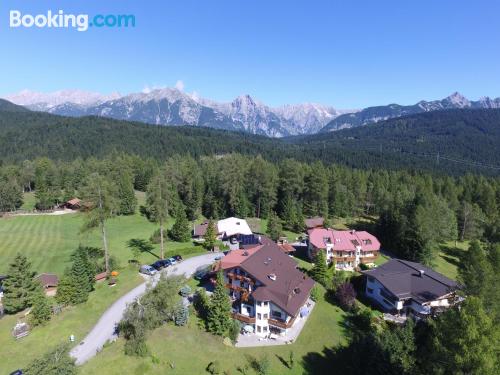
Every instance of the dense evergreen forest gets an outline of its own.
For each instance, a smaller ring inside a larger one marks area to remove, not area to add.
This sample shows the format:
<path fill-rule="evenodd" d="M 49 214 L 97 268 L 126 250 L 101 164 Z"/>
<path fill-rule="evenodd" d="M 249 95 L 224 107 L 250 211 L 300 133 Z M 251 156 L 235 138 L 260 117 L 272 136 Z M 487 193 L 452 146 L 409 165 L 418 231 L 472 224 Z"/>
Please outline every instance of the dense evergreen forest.
<path fill-rule="evenodd" d="M 319 160 L 327 164 L 336 163 L 356 168 L 370 168 L 427 170 L 456 175 L 470 173 L 497 175 L 500 171 L 500 110 L 458 110 L 431 112 L 383 122 L 369 126 L 310 136 L 279 139 L 198 127 L 159 127 L 98 117 L 69 118 L 43 113 L 25 111 L 20 107 L 4 102 L 0 106 L 0 161 L 4 163 L 46 157 L 56 160 L 72 161 L 76 158 L 103 157 L 115 151 L 162 160 L 175 155 L 190 155 L 197 159 L 202 156 L 221 155 L 232 153 L 255 156 L 260 155 L 267 160 L 275 162 L 290 158 L 309 163 Z"/>
<path fill-rule="evenodd" d="M 442 159 L 438 164 L 419 154 L 438 152 L 450 158 L 466 158 L 486 164 L 500 162 L 498 130 L 500 111 L 454 111 L 414 116 L 373 125 L 369 138 L 364 128 L 318 136 L 281 140 L 209 129 L 182 127 L 157 127 L 92 117 L 76 119 L 31 112 L 19 112 L 15 109 L 0 112 L 0 212 L 17 210 L 23 204 L 23 192 L 34 191 L 37 209 L 45 210 L 74 197 L 82 198 L 90 224 L 96 225 L 90 205 L 97 189 L 109 216 L 134 214 L 138 208 L 134 190 L 146 192 L 146 203 L 139 211 L 162 228 L 167 215 L 177 218 L 171 232 L 182 222 L 187 229 L 191 227 L 187 221 L 231 216 L 268 218 L 277 232 L 284 228 L 298 233 L 304 230 L 304 217 L 311 216 L 360 218 L 359 228 L 372 230 L 381 240 L 383 249 L 398 257 L 433 265 L 440 244 L 452 240 L 472 240 L 470 248 L 458 263 L 458 279 L 467 298 L 460 306 L 426 322 L 396 326 L 377 323 L 368 309 L 346 310 L 346 344 L 309 354 L 302 359 L 307 373 L 315 374 L 334 367 L 349 374 L 498 374 L 498 355 L 500 310 L 498 289 L 500 253 L 500 177 L 480 173 L 497 174 L 495 169 Z M 379 151 L 360 151 L 376 145 Z"/>
<path fill-rule="evenodd" d="M 70 162 L 56 161 L 44 158 L 3 166 L 0 170 L 0 211 L 16 210 L 22 204 L 22 191 L 35 190 L 38 209 L 48 209 L 81 193 L 97 173 L 110 182 L 120 203 L 116 209 L 117 213 L 125 214 L 135 212 L 133 190 L 145 191 L 152 196 L 160 180 L 173 217 L 181 208 L 190 221 L 201 217 L 218 218 L 230 216 L 266 218 L 271 212 L 276 212 L 287 229 L 301 232 L 304 217 L 319 215 L 327 217 L 358 217 L 363 215 L 378 218 L 376 230 L 386 248 L 405 258 L 431 264 L 437 243 L 457 239 L 480 239 L 492 242 L 500 242 L 500 179 L 471 175 L 457 177 L 384 170 L 362 170 L 336 165 L 326 165 L 321 162 L 305 163 L 292 159 L 287 159 L 274 163 L 263 158 L 236 154 L 203 157 L 196 159 L 190 156 L 174 156 L 162 162 L 116 152 L 105 158 L 76 159 Z"/>

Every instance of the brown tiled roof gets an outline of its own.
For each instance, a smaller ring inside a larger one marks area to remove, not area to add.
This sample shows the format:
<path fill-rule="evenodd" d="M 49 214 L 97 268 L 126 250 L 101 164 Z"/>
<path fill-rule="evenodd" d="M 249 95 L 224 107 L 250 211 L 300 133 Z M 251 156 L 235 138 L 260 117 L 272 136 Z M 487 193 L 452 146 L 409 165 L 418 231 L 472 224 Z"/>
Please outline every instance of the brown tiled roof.
<path fill-rule="evenodd" d="M 197 237 L 200 236 L 200 237 L 204 236 L 208 227 L 208 221 L 206 221 L 198 225 L 195 225 L 193 232 L 193 236 Z"/>
<path fill-rule="evenodd" d="M 75 206 L 76 205 L 80 205 L 81 202 L 80 199 L 76 198 L 72 198 L 74 199 L 71 199 L 66 202 L 67 204 Z"/>
<path fill-rule="evenodd" d="M 240 266 L 247 272 L 264 285 L 257 287 L 252 294 L 255 300 L 264 301 L 271 301 L 290 315 L 295 316 L 300 308 L 306 302 L 311 290 L 314 285 L 314 281 L 298 270 L 296 261 L 289 257 L 280 249 L 278 245 L 271 241 L 262 241 L 265 242 L 261 248 L 242 262 Z"/>
<path fill-rule="evenodd" d="M 319 227 L 322 227 L 324 223 L 324 218 L 322 217 L 312 217 L 314 218 L 309 218 L 305 219 L 305 224 L 308 229 Z"/>
<path fill-rule="evenodd" d="M 39 281 L 44 288 L 55 287 L 57 287 L 58 283 L 59 280 L 57 275 L 53 274 L 44 273 L 35 277 L 36 280 Z"/>
<path fill-rule="evenodd" d="M 283 243 L 278 245 L 282 251 L 286 252 L 284 253 L 294 252 L 295 250 L 295 249 L 291 244 L 287 243 Z"/>

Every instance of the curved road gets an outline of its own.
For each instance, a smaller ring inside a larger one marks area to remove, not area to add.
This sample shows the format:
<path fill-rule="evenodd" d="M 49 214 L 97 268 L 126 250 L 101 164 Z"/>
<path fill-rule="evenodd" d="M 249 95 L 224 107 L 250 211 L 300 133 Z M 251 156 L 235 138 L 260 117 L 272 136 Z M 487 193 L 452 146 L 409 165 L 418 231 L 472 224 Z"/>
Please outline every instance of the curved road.
<path fill-rule="evenodd" d="M 97 323 L 90 332 L 80 343 L 80 344 L 71 350 L 70 355 L 76 359 L 76 364 L 80 365 L 89 360 L 97 354 L 108 340 L 113 340 L 116 338 L 115 329 L 116 324 L 121 320 L 127 305 L 132 302 L 145 293 L 147 285 L 146 281 L 117 300 L 101 317 Z M 184 275 L 189 278 L 198 267 L 210 264 L 214 261 L 217 256 L 224 255 L 221 253 L 210 253 L 190 258 L 185 260 L 171 268 L 165 270 L 170 275 Z M 159 273 L 152 278 L 149 276 L 149 282 L 151 279 L 154 285 L 159 279 Z"/>

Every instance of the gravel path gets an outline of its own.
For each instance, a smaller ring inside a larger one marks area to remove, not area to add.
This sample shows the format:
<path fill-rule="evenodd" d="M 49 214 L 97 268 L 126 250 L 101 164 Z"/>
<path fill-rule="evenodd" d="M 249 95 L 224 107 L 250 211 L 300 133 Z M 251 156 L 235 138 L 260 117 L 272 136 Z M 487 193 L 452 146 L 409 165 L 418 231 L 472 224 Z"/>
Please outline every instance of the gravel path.
<path fill-rule="evenodd" d="M 159 273 L 152 278 L 147 276 L 147 281 L 138 286 L 116 301 L 101 317 L 97 323 L 90 332 L 70 353 L 76 360 L 77 365 L 83 364 L 96 355 L 107 341 L 116 339 L 115 329 L 116 325 L 121 319 L 125 310 L 127 305 L 145 293 L 148 282 L 156 283 L 159 278 Z M 214 261 L 216 257 L 221 255 L 221 253 L 209 253 L 187 259 L 176 265 L 165 270 L 170 275 L 184 275 L 189 278 L 195 271 L 199 267 L 210 264 Z"/>

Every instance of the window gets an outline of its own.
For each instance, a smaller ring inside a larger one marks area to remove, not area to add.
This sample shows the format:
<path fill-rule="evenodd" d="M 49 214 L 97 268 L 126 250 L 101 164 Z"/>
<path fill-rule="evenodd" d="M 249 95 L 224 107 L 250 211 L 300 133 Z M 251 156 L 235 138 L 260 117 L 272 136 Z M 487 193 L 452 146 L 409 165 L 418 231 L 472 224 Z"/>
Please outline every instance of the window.
<path fill-rule="evenodd" d="M 263 327 L 263 332 L 267 332 L 268 331 L 268 327 L 266 326 Z"/>
<path fill-rule="evenodd" d="M 268 313 L 264 314 L 264 319 L 268 319 L 268 314 L 266 314 Z"/>
<path fill-rule="evenodd" d="M 367 288 L 368 293 L 373 294 L 373 291 L 375 291 L 371 288 Z"/>
<path fill-rule="evenodd" d="M 368 280 L 369 282 L 373 282 L 376 280 L 373 278 L 374 277 L 368 276 Z"/>
<path fill-rule="evenodd" d="M 262 319 L 261 313 L 258 313 L 257 315 L 257 319 L 260 319 L 258 320 Z"/>
<path fill-rule="evenodd" d="M 257 332 L 259 332 L 260 334 L 261 330 L 261 326 L 257 326 Z"/>
<path fill-rule="evenodd" d="M 268 306 L 268 301 L 265 301 L 264 304 L 264 306 Z"/>
<path fill-rule="evenodd" d="M 383 302 L 389 306 L 393 306 L 392 305 L 389 301 L 384 298 L 383 301 Z"/>
<path fill-rule="evenodd" d="M 262 306 L 262 302 L 260 301 L 258 301 L 257 304 L 258 306 Z"/>
<path fill-rule="evenodd" d="M 281 318 L 282 316 L 281 312 L 277 311 L 272 310 L 274 311 L 272 311 L 272 316 L 276 318 Z"/>

